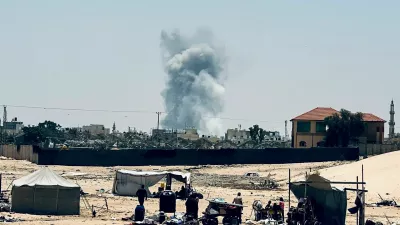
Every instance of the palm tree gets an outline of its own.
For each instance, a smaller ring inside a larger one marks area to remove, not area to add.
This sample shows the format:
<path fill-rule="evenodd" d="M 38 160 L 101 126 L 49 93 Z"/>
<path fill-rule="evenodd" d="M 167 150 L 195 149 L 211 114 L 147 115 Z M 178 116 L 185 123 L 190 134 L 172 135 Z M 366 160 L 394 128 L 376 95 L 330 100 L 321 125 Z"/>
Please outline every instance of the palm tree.
<path fill-rule="evenodd" d="M 326 146 L 331 147 L 348 147 L 351 141 L 356 141 L 363 134 L 364 130 L 363 114 L 359 112 L 355 113 L 351 113 L 349 110 L 341 109 L 340 112 L 333 115 L 325 118 L 324 121 L 328 129 L 326 134 L 325 141 Z"/>

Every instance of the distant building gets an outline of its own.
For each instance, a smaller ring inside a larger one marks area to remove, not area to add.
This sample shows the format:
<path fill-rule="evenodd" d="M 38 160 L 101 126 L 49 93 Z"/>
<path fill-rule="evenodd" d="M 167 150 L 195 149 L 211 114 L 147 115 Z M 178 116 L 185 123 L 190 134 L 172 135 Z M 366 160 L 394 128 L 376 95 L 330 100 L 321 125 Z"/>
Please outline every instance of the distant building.
<path fill-rule="evenodd" d="M 198 140 L 200 137 L 198 133 L 197 129 L 192 128 L 190 129 L 186 129 L 181 132 L 178 132 L 177 136 L 183 139 L 188 140 L 195 141 L 193 140 Z"/>
<path fill-rule="evenodd" d="M 190 129 L 178 130 L 158 129 L 153 129 L 152 132 L 152 137 L 157 138 L 168 141 L 173 139 L 180 138 L 187 140 L 194 141 L 200 139 L 197 129 Z"/>
<path fill-rule="evenodd" d="M 225 140 L 228 140 L 236 144 L 240 144 L 245 142 L 249 140 L 250 140 L 250 131 L 246 130 L 243 130 L 235 128 L 236 129 L 228 129 L 225 135 Z"/>
<path fill-rule="evenodd" d="M 297 148 L 303 148 L 316 147 L 322 144 L 326 134 L 326 126 L 324 122 L 325 118 L 339 112 L 332 108 L 318 107 L 292 119 L 292 147 Z M 384 125 L 386 121 L 372 114 L 368 113 L 364 113 L 363 119 L 365 124 L 365 130 L 360 139 L 365 139 L 367 143 L 375 143 L 382 144 L 384 135 Z"/>
<path fill-rule="evenodd" d="M 105 127 L 104 125 L 94 124 L 89 124 L 91 125 L 84 126 L 83 125 L 82 130 L 88 132 L 93 135 L 97 135 L 102 134 L 106 135 L 110 134 L 110 129 Z"/>
<path fill-rule="evenodd" d="M 19 121 L 17 121 L 17 118 L 13 118 L 11 122 L 4 122 L 3 120 L 3 125 L 2 130 L 3 130 L 8 134 L 14 135 L 19 133 L 22 132 L 22 128 L 24 127 L 23 122 Z"/>
<path fill-rule="evenodd" d="M 277 131 L 265 131 L 266 134 L 265 135 L 264 140 L 267 141 L 281 141 L 282 139 L 282 138 L 279 132 Z"/>

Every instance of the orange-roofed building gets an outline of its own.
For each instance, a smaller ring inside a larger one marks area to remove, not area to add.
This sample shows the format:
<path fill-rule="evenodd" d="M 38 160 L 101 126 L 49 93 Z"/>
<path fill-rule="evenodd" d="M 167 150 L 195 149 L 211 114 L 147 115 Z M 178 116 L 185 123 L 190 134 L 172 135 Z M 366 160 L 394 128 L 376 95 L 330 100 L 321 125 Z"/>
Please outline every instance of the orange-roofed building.
<path fill-rule="evenodd" d="M 326 133 L 326 126 L 324 123 L 324 118 L 340 112 L 332 108 L 324 107 L 317 107 L 292 119 L 292 147 L 297 148 L 305 148 L 316 147 L 321 146 L 325 137 Z M 386 121 L 370 113 L 363 113 L 363 119 L 366 127 L 362 136 L 367 143 L 375 143 L 382 144 L 384 136 L 384 125 Z"/>

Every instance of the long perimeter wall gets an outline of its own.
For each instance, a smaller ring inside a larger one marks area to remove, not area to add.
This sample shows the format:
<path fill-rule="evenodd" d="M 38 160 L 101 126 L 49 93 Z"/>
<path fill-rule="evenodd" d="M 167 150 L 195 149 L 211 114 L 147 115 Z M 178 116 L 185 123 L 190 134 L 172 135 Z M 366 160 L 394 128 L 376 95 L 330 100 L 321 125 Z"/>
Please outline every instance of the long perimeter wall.
<path fill-rule="evenodd" d="M 209 150 L 182 149 L 172 150 L 132 150 L 91 150 L 87 149 L 67 150 L 62 151 L 58 150 L 42 150 L 38 151 L 38 164 L 43 165 L 57 165 L 80 166 L 131 166 L 154 165 L 203 165 L 248 164 L 269 164 L 284 163 L 315 162 L 345 160 L 359 160 L 359 148 L 318 148 L 304 149 L 282 148 L 272 148 L 270 149 L 231 149 Z"/>
<path fill-rule="evenodd" d="M 360 144 L 359 148 L 318 148 L 304 149 L 282 148 L 258 149 L 235 149 L 213 150 L 191 150 L 187 149 L 169 150 L 137 150 L 131 149 L 114 151 L 112 150 L 104 150 L 100 151 L 82 148 L 73 149 L 66 151 L 62 151 L 55 149 L 50 149 L 44 150 L 27 145 L 16 146 L 14 145 L 0 145 L 0 156 L 20 160 L 26 160 L 37 164 L 46 165 L 70 165 L 93 166 L 109 166 L 124 165 L 128 166 L 149 165 L 197 165 L 214 164 L 218 165 L 229 164 L 252 164 L 275 163 L 311 162 L 324 161 L 347 160 L 358 160 L 359 156 L 370 156 L 382 154 L 398 150 L 396 145 L 378 145 L 374 144 L 362 145 Z"/>

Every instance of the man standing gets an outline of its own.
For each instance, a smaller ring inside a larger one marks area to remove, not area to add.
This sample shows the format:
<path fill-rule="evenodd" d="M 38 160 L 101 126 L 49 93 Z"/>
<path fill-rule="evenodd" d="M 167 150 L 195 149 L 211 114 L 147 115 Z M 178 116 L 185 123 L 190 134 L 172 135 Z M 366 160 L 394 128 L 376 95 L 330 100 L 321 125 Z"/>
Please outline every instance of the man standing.
<path fill-rule="evenodd" d="M 198 212 L 199 208 L 198 205 L 199 201 L 195 194 L 192 193 L 187 200 L 185 204 L 186 208 L 186 213 L 187 215 L 191 215 L 195 218 L 193 219 L 198 219 Z"/>
<path fill-rule="evenodd" d="M 140 189 L 136 192 L 136 197 L 137 195 L 139 203 L 142 207 L 143 206 L 145 198 L 147 201 L 147 190 L 146 192 L 145 187 L 143 184 Z"/>
<path fill-rule="evenodd" d="M 241 198 L 241 193 L 239 192 L 235 198 L 234 197 L 233 204 L 243 205 L 242 196 Z M 241 216 L 242 218 L 242 207 L 240 212 L 239 219 L 239 223 L 243 222 L 242 221 Z"/>
<path fill-rule="evenodd" d="M 282 217 L 283 222 L 284 220 L 284 216 L 285 218 L 284 213 L 284 204 L 285 206 L 283 198 L 281 196 L 280 200 L 279 205 L 281 209 Z"/>

